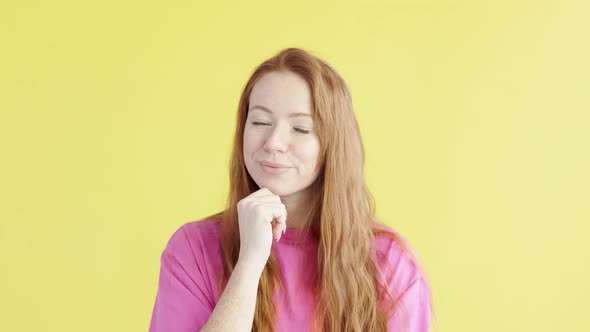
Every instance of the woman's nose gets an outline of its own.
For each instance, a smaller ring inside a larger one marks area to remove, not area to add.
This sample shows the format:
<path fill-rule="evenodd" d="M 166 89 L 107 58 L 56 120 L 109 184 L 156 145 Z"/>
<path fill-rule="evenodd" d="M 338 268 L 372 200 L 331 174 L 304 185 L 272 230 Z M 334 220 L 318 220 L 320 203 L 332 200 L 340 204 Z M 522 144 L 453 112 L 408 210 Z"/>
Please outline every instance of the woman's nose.
<path fill-rule="evenodd" d="M 279 126 L 274 126 L 267 137 L 264 145 L 264 149 L 268 152 L 271 153 L 279 151 L 283 152 L 287 149 L 289 137 L 288 139 L 288 134 Z"/>

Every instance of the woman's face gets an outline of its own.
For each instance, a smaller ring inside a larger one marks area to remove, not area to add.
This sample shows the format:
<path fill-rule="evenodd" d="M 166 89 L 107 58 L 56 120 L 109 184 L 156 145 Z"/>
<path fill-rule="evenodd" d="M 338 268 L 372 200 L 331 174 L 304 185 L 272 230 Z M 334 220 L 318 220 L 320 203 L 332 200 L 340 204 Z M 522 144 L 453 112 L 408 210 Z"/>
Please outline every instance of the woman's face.
<path fill-rule="evenodd" d="M 255 83 L 249 98 L 249 109 L 243 137 L 243 151 L 246 167 L 250 175 L 260 188 L 265 187 L 275 194 L 281 196 L 288 196 L 294 194 L 301 194 L 315 179 L 317 175 L 315 170 L 320 148 L 319 139 L 315 130 L 312 115 L 312 103 L 310 87 L 305 80 L 293 72 L 277 71 L 265 74 Z M 270 167 L 264 163 L 279 164 L 285 166 L 276 168 Z"/>

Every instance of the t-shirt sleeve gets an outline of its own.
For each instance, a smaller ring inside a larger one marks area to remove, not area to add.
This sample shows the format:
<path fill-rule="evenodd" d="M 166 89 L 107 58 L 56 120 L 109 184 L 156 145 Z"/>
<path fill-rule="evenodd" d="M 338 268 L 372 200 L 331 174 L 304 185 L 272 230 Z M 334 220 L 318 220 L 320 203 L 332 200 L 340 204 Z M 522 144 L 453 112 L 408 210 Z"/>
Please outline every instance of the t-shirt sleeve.
<path fill-rule="evenodd" d="M 428 285 L 421 276 L 413 281 L 410 285 L 399 297 L 398 302 L 401 310 L 397 310 L 388 323 L 388 331 L 426 332 L 428 332 L 430 328 L 430 295 Z"/>
<path fill-rule="evenodd" d="M 149 332 L 166 332 L 170 331 L 181 332 L 197 332 L 205 325 L 213 310 L 211 296 L 207 290 L 206 281 L 198 265 L 206 263 L 197 261 L 193 252 L 183 225 L 172 235 L 161 255 L 161 264 L 158 287 L 150 324 Z"/>
<path fill-rule="evenodd" d="M 389 240 L 383 240 L 380 242 L 381 256 L 386 287 L 395 295 L 396 305 L 394 313 L 388 322 L 388 331 L 428 332 L 430 328 L 431 308 L 431 295 L 429 286 L 427 280 L 420 267 L 413 248 L 404 238 L 401 238 L 409 252 L 405 251 L 400 245 Z"/>

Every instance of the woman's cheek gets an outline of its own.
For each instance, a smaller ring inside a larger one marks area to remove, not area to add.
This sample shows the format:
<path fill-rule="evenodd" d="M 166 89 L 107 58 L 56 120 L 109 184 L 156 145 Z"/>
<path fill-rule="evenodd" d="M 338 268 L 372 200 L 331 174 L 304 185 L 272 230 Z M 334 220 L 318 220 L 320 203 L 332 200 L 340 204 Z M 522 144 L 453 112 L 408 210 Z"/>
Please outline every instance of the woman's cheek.
<path fill-rule="evenodd" d="M 313 141 L 306 144 L 305 148 L 301 150 L 301 160 L 308 164 L 316 161 L 319 153 L 319 143 L 317 142 L 313 142 Z"/>

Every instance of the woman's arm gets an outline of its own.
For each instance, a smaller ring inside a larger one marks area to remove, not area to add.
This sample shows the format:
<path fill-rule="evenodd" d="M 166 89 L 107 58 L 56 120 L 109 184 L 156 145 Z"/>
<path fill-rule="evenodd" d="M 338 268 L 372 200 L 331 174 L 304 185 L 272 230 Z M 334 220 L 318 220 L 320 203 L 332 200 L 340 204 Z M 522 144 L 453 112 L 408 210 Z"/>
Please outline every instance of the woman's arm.
<path fill-rule="evenodd" d="M 257 291 L 262 269 L 254 265 L 238 260 L 237 264 L 229 279 L 225 288 L 210 317 L 201 331 L 205 332 L 209 331 L 232 332 L 244 331 L 249 332 L 252 330 L 253 319 L 255 310 Z"/>
<path fill-rule="evenodd" d="M 224 290 L 220 297 L 216 298 L 212 290 L 217 280 L 217 275 L 213 280 L 209 280 L 209 271 L 214 271 L 215 267 L 203 258 L 202 252 L 195 256 L 192 247 L 201 250 L 199 245 L 191 246 L 185 225 L 179 228 L 171 237 L 161 256 L 161 265 L 158 289 L 153 309 L 149 332 L 195 332 L 200 330 L 207 331 L 251 331 L 259 280 L 264 267 L 262 262 L 256 263 L 248 257 L 240 256 Z M 203 240 L 196 237 L 196 242 Z"/>
<path fill-rule="evenodd" d="M 401 295 L 398 300 L 398 310 L 388 322 L 388 331 L 429 332 L 431 327 L 431 301 L 429 287 L 426 281 L 421 277 L 411 283 L 411 285 Z"/>
<path fill-rule="evenodd" d="M 286 228 L 287 211 L 279 196 L 274 194 L 268 188 L 264 187 L 239 201 L 237 205 L 238 211 L 240 238 L 240 249 L 236 267 L 232 273 L 225 288 L 209 318 L 201 331 L 216 331 L 228 332 L 241 331 L 250 332 L 252 329 L 259 283 L 261 275 L 271 253 L 273 237 L 278 241 Z M 275 221 L 274 227 L 270 222 Z"/>

